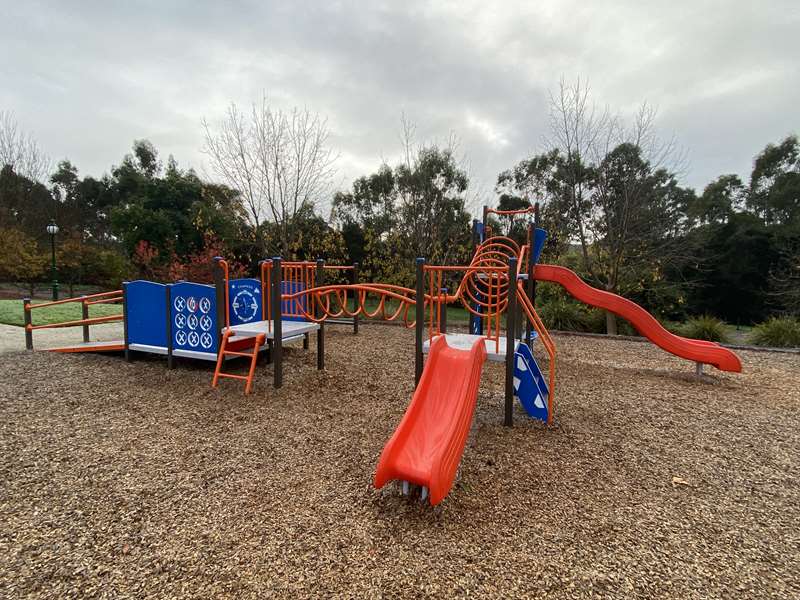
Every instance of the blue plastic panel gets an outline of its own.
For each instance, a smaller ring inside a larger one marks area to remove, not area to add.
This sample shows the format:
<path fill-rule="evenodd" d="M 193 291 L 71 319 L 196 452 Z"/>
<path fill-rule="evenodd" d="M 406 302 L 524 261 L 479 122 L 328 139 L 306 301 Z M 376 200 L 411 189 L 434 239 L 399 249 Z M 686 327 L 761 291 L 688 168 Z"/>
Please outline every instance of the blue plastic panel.
<path fill-rule="evenodd" d="M 140 280 L 124 283 L 126 303 L 128 344 L 140 344 L 166 348 L 167 344 L 166 326 L 167 312 L 166 286 L 158 283 Z"/>
<path fill-rule="evenodd" d="M 533 260 L 534 264 L 538 262 L 542 252 L 547 235 L 546 229 L 537 228 L 534 233 L 533 256 Z"/>
<path fill-rule="evenodd" d="M 515 396 L 519 399 L 529 416 L 546 422 L 548 414 L 547 399 L 549 392 L 540 369 L 529 347 L 523 343 L 519 343 L 514 358 L 514 383 Z"/>
<path fill-rule="evenodd" d="M 172 321 L 173 349 L 215 354 L 218 349 L 218 327 L 216 309 L 215 286 L 186 282 L 180 282 L 171 285 L 171 300 L 170 312 Z"/>
<path fill-rule="evenodd" d="M 260 280 L 248 278 L 246 279 L 234 279 L 229 282 L 229 314 L 231 325 L 237 325 L 262 320 L 262 307 L 263 301 Z"/>
<path fill-rule="evenodd" d="M 305 295 L 293 300 L 283 300 L 281 308 L 283 316 L 290 312 L 298 313 L 297 303 L 305 311 L 307 311 L 307 300 L 309 298 Z M 304 290 L 306 286 L 301 282 L 281 281 L 281 291 L 283 295 L 296 293 Z M 307 319 L 301 316 L 284 316 L 282 320 L 293 321 L 306 321 Z"/>

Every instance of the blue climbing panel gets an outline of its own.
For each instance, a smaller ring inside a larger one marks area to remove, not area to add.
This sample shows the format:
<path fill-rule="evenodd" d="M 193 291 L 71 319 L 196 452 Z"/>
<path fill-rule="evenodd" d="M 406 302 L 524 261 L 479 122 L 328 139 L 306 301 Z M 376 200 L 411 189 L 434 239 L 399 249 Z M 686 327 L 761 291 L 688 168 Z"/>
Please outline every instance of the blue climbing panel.
<path fill-rule="evenodd" d="M 514 385 L 515 395 L 525 409 L 529 416 L 546 422 L 548 414 L 547 399 L 549 391 L 540 368 L 528 346 L 520 342 L 515 353 L 514 376 Z"/>
<path fill-rule="evenodd" d="M 172 322 L 173 340 L 173 349 L 212 354 L 216 354 L 218 343 L 218 327 L 216 315 L 216 294 L 214 286 L 187 282 L 179 282 L 171 285 L 171 302 L 170 311 Z"/>

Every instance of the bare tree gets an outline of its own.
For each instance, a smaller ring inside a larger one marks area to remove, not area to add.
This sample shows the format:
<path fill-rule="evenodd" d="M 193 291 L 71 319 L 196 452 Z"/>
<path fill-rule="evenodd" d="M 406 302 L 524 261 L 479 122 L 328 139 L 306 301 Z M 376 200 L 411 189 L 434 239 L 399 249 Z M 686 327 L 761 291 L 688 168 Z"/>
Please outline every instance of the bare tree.
<path fill-rule="evenodd" d="M 295 108 L 288 112 L 270 107 L 265 96 L 260 103 L 254 102 L 249 116 L 242 113 L 235 104 L 231 104 L 224 119 L 214 129 L 204 118 L 205 144 L 203 151 L 209 158 L 211 169 L 226 184 L 240 191 L 247 210 L 249 220 L 258 237 L 263 222 L 272 221 L 277 225 L 281 250 L 286 255 L 292 240 L 295 219 L 302 210 L 329 193 L 335 170 L 334 166 L 337 156 L 329 146 L 329 131 L 326 119 L 306 109 Z"/>
<path fill-rule="evenodd" d="M 44 183 L 50 171 L 51 165 L 51 160 L 39 147 L 37 143 L 30 134 L 21 130 L 13 112 L 0 110 L 0 168 L 10 166 L 16 174 L 21 175 L 37 182 Z"/>
<path fill-rule="evenodd" d="M 674 243 L 678 221 L 672 209 L 682 191 L 674 185 L 674 172 L 685 168 L 685 154 L 678 148 L 674 138 L 662 139 L 658 134 L 655 125 L 657 110 L 644 102 L 627 127 L 622 118 L 592 102 L 589 85 L 579 79 L 572 85 L 562 79 L 557 93 L 551 94 L 550 136 L 544 140 L 548 147 L 556 150 L 559 157 L 561 193 L 559 203 L 580 245 L 584 268 L 594 282 L 612 292 L 618 292 L 626 275 L 646 269 L 662 269 L 681 252 L 680 245 Z M 606 324 L 609 333 L 616 333 L 616 318 L 607 312 Z"/>

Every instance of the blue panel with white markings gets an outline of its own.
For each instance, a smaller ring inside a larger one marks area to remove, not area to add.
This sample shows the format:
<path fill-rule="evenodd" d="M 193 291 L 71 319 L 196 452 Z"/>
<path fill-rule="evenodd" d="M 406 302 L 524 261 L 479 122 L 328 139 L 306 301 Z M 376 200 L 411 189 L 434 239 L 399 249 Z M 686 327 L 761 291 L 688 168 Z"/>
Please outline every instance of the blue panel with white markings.
<path fill-rule="evenodd" d="M 529 347 L 523 343 L 518 343 L 514 358 L 514 383 L 515 396 L 519 399 L 529 416 L 546 422 L 548 414 L 547 398 L 549 394 L 549 390 L 539 367 Z"/>
<path fill-rule="evenodd" d="M 249 278 L 244 279 L 234 279 L 229 282 L 229 313 L 231 325 L 237 325 L 262 320 L 262 310 L 263 300 L 260 280 Z"/>
<path fill-rule="evenodd" d="M 218 348 L 218 328 L 216 312 L 215 286 L 186 282 L 180 282 L 171 285 L 171 302 L 170 311 L 172 322 L 173 349 L 215 354 Z"/>

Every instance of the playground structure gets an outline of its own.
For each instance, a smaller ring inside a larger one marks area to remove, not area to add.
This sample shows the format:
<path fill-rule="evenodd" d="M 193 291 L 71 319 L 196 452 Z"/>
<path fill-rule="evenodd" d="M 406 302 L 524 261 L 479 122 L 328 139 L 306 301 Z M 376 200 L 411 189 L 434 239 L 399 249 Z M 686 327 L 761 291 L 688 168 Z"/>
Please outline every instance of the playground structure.
<path fill-rule="evenodd" d="M 359 283 L 356 267 L 326 266 L 324 262 L 284 262 L 279 256 L 261 262 L 259 279 L 230 279 L 226 260 L 215 258 L 214 285 L 180 282 L 165 285 L 141 280 L 125 283 L 120 291 L 68 301 L 82 301 L 85 319 L 53 326 L 84 326 L 84 343 L 55 350 L 64 352 L 123 350 L 128 361 L 135 351 L 166 355 L 169 368 L 175 356 L 216 361 L 212 384 L 216 388 L 225 377 L 243 381 L 245 394 L 251 391 L 259 353 L 265 350 L 273 368 L 273 386 L 282 386 L 283 343 L 299 338 L 308 349 L 310 333 L 316 333 L 318 369 L 324 369 L 325 323 L 348 321 L 358 333 L 359 317 L 398 321 L 415 330 L 415 391 L 406 413 L 381 454 L 373 481 L 378 489 L 393 479 L 403 482 L 404 492 L 413 484 L 435 505 L 443 500 L 452 486 L 473 418 L 483 365 L 488 360 L 505 364 L 504 425 L 513 425 L 515 396 L 529 416 L 551 424 L 554 415 L 556 384 L 556 346 L 535 309 L 536 280 L 558 283 L 579 300 L 627 318 L 641 334 L 666 351 L 699 364 L 709 364 L 726 371 L 741 372 L 741 363 L 735 354 L 717 344 L 679 337 L 666 331 L 655 318 L 633 302 L 587 285 L 574 272 L 559 266 L 538 264 L 547 234 L 538 225 L 538 206 L 518 211 L 502 211 L 484 208 L 483 221 L 473 221 L 474 256 L 468 266 L 428 265 L 423 257 L 416 260 L 416 288 L 378 283 Z M 513 218 L 528 217 L 526 243 L 520 245 L 509 237 L 493 234 L 486 220 L 492 214 Z M 88 325 L 122 319 L 125 339 L 104 345 L 88 342 Z M 447 305 L 460 303 L 470 314 L 469 333 L 448 332 Z M 88 307 L 95 302 L 123 302 L 123 316 L 89 318 Z M 352 284 L 326 284 L 325 270 L 352 269 Z M 31 350 L 33 330 L 51 326 L 33 326 L 30 313 L 37 308 L 53 304 L 32 305 L 25 299 L 26 339 Z M 246 376 L 224 370 L 227 358 L 248 358 L 249 366 Z M 531 350 L 539 339 L 547 358 L 546 376 Z"/>

